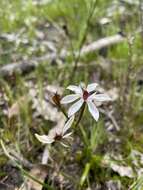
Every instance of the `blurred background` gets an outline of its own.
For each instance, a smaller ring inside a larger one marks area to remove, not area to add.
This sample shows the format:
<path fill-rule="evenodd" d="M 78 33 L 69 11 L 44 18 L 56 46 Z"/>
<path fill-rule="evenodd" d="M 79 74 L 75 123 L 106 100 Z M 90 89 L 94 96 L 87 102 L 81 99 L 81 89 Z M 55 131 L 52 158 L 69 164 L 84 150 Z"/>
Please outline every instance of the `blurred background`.
<path fill-rule="evenodd" d="M 143 190 L 143 0 L 137 0 L 26 0 L 0 0 L 0 138 L 1 142 L 0 151 L 0 190 L 43 190 L 47 189 L 62 190 L 125 190 L 129 189 L 134 190 Z M 61 97 L 67 94 L 66 87 L 70 84 L 77 85 L 82 82 L 86 84 L 95 82 L 99 84 L 98 92 L 107 93 L 113 100 L 103 104 L 99 104 L 100 118 L 98 122 L 93 121 L 88 112 L 85 112 L 81 122 L 84 127 L 80 128 L 78 132 L 73 134 L 73 141 L 69 141 L 69 147 L 65 148 L 58 144 L 52 147 L 41 144 L 35 137 L 34 133 L 43 134 L 47 134 L 52 127 L 64 124 L 64 116 L 51 100 L 53 94 L 57 92 Z"/>

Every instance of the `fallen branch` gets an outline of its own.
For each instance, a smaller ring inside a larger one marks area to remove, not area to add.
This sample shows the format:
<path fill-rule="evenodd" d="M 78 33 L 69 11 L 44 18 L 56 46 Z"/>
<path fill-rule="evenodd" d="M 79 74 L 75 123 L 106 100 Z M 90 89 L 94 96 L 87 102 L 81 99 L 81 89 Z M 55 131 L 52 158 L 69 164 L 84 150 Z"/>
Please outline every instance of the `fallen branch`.
<path fill-rule="evenodd" d="M 54 52 L 54 54 L 42 56 L 38 58 L 34 58 L 33 60 L 25 61 L 21 62 L 13 63 L 8 64 L 0 68 L 0 77 L 7 77 L 13 75 L 14 73 L 18 73 L 22 74 L 25 73 L 29 72 L 28 73 L 33 70 L 39 65 L 42 63 L 40 62 L 47 61 L 45 60 L 50 61 L 55 60 L 57 57 Z"/>
<path fill-rule="evenodd" d="M 81 56 L 83 56 L 87 54 L 91 53 L 95 51 L 106 47 L 109 46 L 120 43 L 121 42 L 125 40 L 125 39 L 122 35 L 118 34 L 113 36 L 103 38 L 96 41 L 82 48 L 81 52 Z"/>
<path fill-rule="evenodd" d="M 32 60 L 15 63 L 11 63 L 4 66 L 0 68 L 0 76 L 2 77 L 6 77 L 10 76 L 14 73 L 18 73 L 17 72 L 22 74 L 25 73 L 32 71 L 34 69 L 44 61 L 52 62 L 52 61 L 57 59 L 57 58 L 61 59 L 65 59 L 67 57 L 72 55 L 70 53 L 65 51 L 66 52 L 63 52 L 59 55 L 58 55 L 54 53 L 36 58 L 32 59 Z M 103 48 L 106 47 L 111 46 L 111 45 L 120 43 L 126 39 L 122 36 L 123 35 L 117 34 L 116 35 L 108 37 L 103 38 L 92 43 L 88 45 L 83 47 L 81 51 L 81 57 L 82 57 L 88 54 Z M 79 53 L 75 52 L 75 56 Z"/>

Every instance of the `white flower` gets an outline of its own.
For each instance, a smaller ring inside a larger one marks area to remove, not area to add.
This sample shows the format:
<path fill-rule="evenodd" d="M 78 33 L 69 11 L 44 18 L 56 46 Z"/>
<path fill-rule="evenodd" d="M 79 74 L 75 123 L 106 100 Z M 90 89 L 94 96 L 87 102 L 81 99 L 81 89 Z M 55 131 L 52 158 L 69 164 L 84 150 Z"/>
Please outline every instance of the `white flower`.
<path fill-rule="evenodd" d="M 77 100 L 79 100 L 76 102 L 69 108 L 68 113 L 68 117 L 70 117 L 76 113 L 81 107 L 84 104 L 82 103 L 87 103 L 89 112 L 90 112 L 93 117 L 97 122 L 99 118 L 99 112 L 97 108 L 96 107 L 94 102 L 104 101 L 108 101 L 111 100 L 109 96 L 105 94 L 96 94 L 95 90 L 98 85 L 97 83 L 88 84 L 86 88 L 84 87 L 72 85 L 71 85 L 66 88 L 74 92 L 74 94 L 68 95 L 63 98 L 62 97 L 61 104 L 66 104 L 71 103 Z"/>
<path fill-rule="evenodd" d="M 56 141 L 61 141 L 61 140 L 69 137 L 72 133 L 72 132 L 66 134 L 66 133 L 71 126 L 74 120 L 74 116 L 70 117 L 68 121 L 67 121 L 63 127 L 54 127 L 54 128 L 50 130 L 48 135 L 41 135 L 35 134 L 36 138 L 41 142 L 45 144 L 51 144 Z M 66 145 L 61 142 L 61 144 L 65 146 Z"/>

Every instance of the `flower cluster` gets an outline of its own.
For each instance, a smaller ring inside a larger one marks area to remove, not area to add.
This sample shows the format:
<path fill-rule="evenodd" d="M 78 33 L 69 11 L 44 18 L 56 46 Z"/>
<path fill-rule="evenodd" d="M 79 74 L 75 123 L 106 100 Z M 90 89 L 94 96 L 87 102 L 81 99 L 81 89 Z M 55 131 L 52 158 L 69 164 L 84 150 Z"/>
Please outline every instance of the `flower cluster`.
<path fill-rule="evenodd" d="M 73 133 L 71 132 L 67 133 L 67 132 L 72 125 L 73 124 L 76 112 L 78 112 L 82 106 L 87 104 L 89 112 L 90 112 L 93 118 L 97 121 L 98 121 L 99 117 L 99 112 L 96 106 L 96 102 L 109 101 L 111 100 L 109 96 L 105 94 L 98 94 L 96 89 L 97 89 L 98 84 L 97 83 L 93 83 L 86 86 L 81 85 L 77 86 L 73 85 L 68 86 L 67 89 L 72 91 L 75 94 L 71 94 L 64 97 L 61 100 L 58 104 L 66 104 L 73 103 L 72 107 L 71 105 L 68 111 L 68 119 L 64 126 L 62 127 L 56 127 L 50 130 L 48 135 L 41 135 L 35 134 L 36 138 L 41 142 L 47 144 L 51 144 L 57 141 L 60 141 L 62 145 L 66 145 L 61 141 L 69 137 Z"/>
<path fill-rule="evenodd" d="M 41 135 L 35 134 L 36 138 L 41 142 L 45 144 L 51 144 L 55 142 L 56 141 L 60 141 L 62 145 L 66 146 L 65 145 L 65 144 L 62 143 L 62 140 L 67 138 L 71 136 L 70 135 L 73 133 L 71 132 L 67 133 L 67 132 L 71 126 L 74 120 L 74 116 L 72 116 L 65 124 L 63 127 L 54 127 L 54 128 L 50 130 L 48 135 Z"/>

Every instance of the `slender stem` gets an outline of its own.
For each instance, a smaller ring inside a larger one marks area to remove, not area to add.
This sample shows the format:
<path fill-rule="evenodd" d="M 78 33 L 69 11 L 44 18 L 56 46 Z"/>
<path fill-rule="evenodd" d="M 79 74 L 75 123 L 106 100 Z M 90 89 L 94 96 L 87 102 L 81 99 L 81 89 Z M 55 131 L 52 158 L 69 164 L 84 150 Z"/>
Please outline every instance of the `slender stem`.
<path fill-rule="evenodd" d="M 143 45 L 143 14 L 142 7 L 143 3 L 142 0 L 139 0 L 139 19 L 141 26 L 141 30 L 142 28 L 141 32 L 142 42 L 142 47 Z"/>
<path fill-rule="evenodd" d="M 68 120 L 68 116 L 67 113 L 66 113 L 64 108 L 60 105 L 58 105 L 58 107 Z"/>
<path fill-rule="evenodd" d="M 92 18 L 95 8 L 97 1 L 95 0 L 96 1 L 93 0 L 92 4 L 91 2 L 91 5 L 88 17 L 87 16 L 86 24 L 83 36 L 82 37 L 81 41 L 79 45 L 79 50 L 77 55 L 75 57 L 74 55 L 75 62 L 74 60 L 74 65 L 73 69 L 71 73 L 70 79 L 71 79 L 74 77 L 78 66 L 78 63 L 80 59 L 81 50 L 84 43 L 85 42 L 88 30 L 89 23 L 91 18 Z M 68 80 L 70 81 L 72 80 Z"/>
<path fill-rule="evenodd" d="M 39 184 L 43 187 L 44 187 L 48 190 L 53 190 L 53 188 L 49 185 L 46 183 L 42 182 L 38 179 L 30 174 L 24 169 L 23 170 L 22 165 L 19 164 L 18 160 L 14 160 L 16 159 L 11 155 L 10 154 L 9 150 L 8 152 L 7 150 L 2 140 L 1 139 L 0 143 L 5 154 L 11 161 L 13 161 L 17 168 L 21 169 L 20 170 L 23 174 L 24 175 L 28 177 Z"/>
<path fill-rule="evenodd" d="M 124 110 L 124 114 L 128 111 L 129 107 L 129 101 L 127 97 L 127 94 L 129 94 L 131 89 L 131 85 L 132 81 L 131 82 L 131 77 L 133 70 L 133 58 L 132 60 L 133 54 L 133 44 L 131 43 L 134 43 L 130 41 L 132 40 L 127 38 L 128 46 L 128 50 L 129 48 L 128 53 L 128 63 L 129 61 L 128 65 L 127 70 L 125 74 L 126 74 L 125 76 L 125 80 L 124 85 L 125 83 L 123 94 L 123 105 L 125 109 Z"/>
<path fill-rule="evenodd" d="M 82 107 L 81 110 L 79 117 L 75 125 L 76 128 L 79 124 L 81 120 L 85 109 L 86 103 L 84 102 Z"/>

